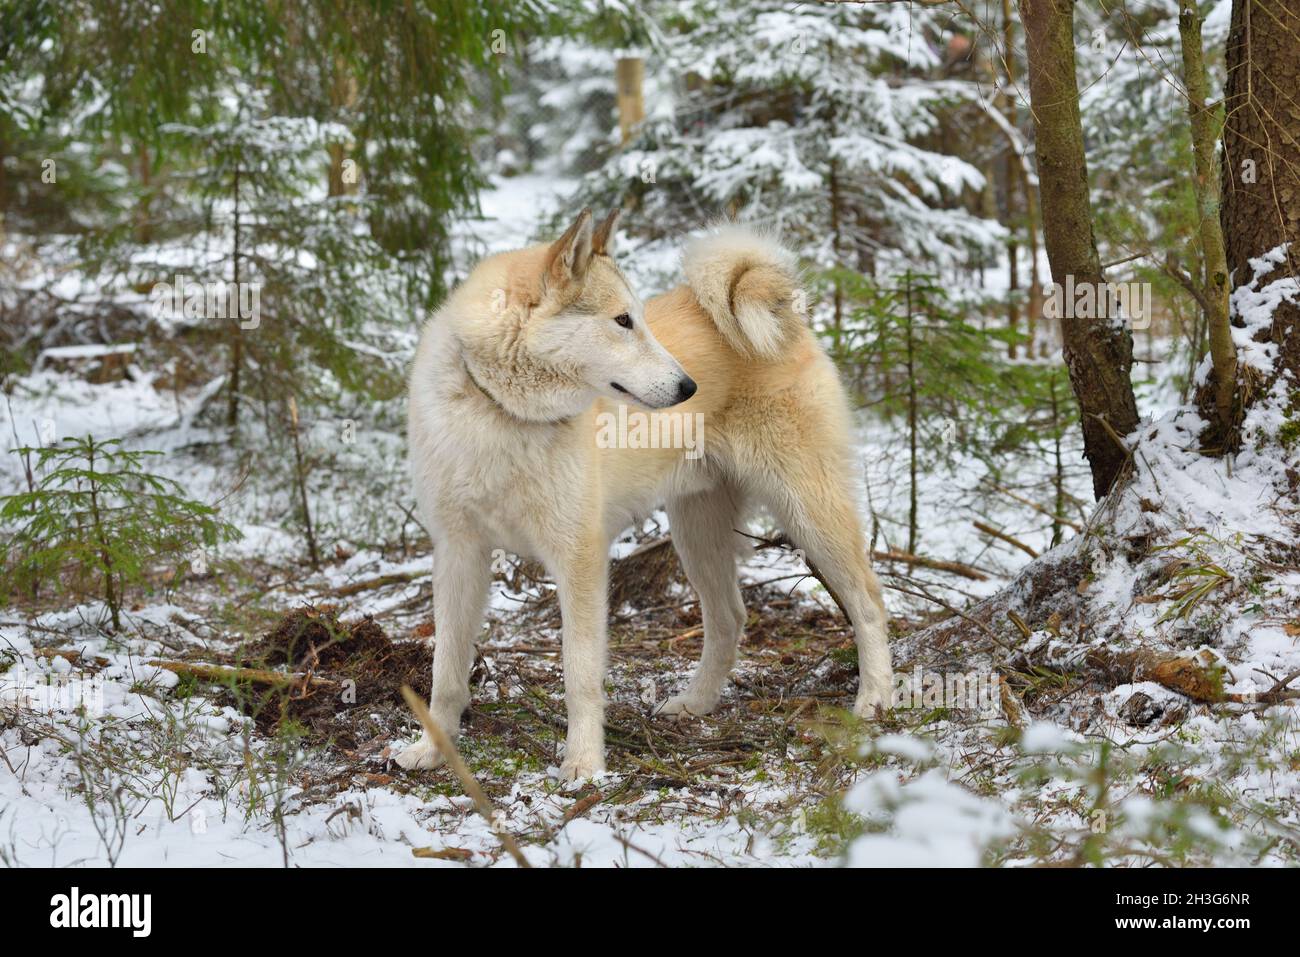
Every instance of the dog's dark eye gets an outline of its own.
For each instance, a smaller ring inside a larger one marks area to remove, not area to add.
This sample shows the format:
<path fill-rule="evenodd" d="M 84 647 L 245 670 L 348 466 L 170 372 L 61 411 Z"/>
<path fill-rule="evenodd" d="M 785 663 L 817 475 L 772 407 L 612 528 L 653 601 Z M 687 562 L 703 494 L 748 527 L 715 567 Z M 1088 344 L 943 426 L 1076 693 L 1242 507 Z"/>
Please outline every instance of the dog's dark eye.
<path fill-rule="evenodd" d="M 624 313 L 615 317 L 614 321 L 620 326 L 626 329 L 631 329 L 633 325 L 633 322 L 629 314 Z"/>

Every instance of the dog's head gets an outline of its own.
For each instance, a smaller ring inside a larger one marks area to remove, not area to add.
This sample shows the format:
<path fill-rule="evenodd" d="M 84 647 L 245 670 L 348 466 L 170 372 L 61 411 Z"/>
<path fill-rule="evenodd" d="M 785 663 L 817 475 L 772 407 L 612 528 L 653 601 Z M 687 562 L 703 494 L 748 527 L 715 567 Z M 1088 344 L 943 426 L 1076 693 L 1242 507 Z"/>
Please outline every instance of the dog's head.
<path fill-rule="evenodd" d="M 613 259 L 614 232 L 620 214 L 617 208 L 596 228 L 589 210 L 584 210 L 573 224 L 545 251 L 540 300 L 532 313 L 529 332 L 530 350 L 538 357 L 570 370 L 595 392 L 617 400 L 630 400 L 651 408 L 665 408 L 691 398 L 697 386 L 673 356 L 658 342 L 644 319 L 644 306 Z"/>

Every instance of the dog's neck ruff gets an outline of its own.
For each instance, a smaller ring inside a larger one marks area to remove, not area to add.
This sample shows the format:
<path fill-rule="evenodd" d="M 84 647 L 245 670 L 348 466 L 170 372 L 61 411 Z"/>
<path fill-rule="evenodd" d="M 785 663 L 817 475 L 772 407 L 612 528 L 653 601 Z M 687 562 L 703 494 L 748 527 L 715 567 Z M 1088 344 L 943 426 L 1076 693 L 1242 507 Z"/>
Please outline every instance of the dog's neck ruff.
<path fill-rule="evenodd" d="M 500 413 L 517 422 L 530 425 L 563 425 L 573 420 L 573 415 L 555 419 L 529 419 L 518 415 L 511 411 L 486 387 L 480 382 L 471 369 L 468 357 L 462 348 L 460 357 L 462 368 L 471 385 L 487 399 Z"/>

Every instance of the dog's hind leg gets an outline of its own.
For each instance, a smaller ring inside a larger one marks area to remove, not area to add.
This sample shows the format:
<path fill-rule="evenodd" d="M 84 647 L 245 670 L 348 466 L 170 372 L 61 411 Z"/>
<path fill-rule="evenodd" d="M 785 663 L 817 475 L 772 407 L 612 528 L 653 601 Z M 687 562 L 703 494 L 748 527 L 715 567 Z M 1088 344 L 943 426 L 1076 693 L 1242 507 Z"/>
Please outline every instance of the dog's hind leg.
<path fill-rule="evenodd" d="M 686 689 L 665 702 L 658 712 L 667 715 L 702 715 L 710 713 L 717 705 L 736 658 L 737 646 L 747 617 L 737 579 L 735 533 L 741 514 L 738 492 L 725 482 L 715 489 L 670 500 L 667 505 L 672 540 L 688 578 L 700 601 L 703 623 L 703 649 L 701 659 Z"/>
<path fill-rule="evenodd" d="M 829 432 L 809 431 L 811 441 L 796 450 L 787 450 L 779 456 L 776 472 L 766 477 L 760 492 L 787 534 L 842 602 L 853 627 L 857 649 L 860 683 L 853 713 L 866 718 L 892 705 L 892 672 L 888 642 L 887 617 L 878 580 L 868 560 L 859 515 L 855 507 L 846 469 L 836 459 L 838 451 L 818 444 Z"/>
<path fill-rule="evenodd" d="M 433 578 L 435 635 L 430 712 L 434 721 L 453 741 L 457 735 L 461 714 L 470 701 L 469 678 L 475 655 L 475 642 L 482 625 L 491 573 L 488 548 L 478 543 L 445 538 L 435 544 Z M 408 769 L 429 769 L 437 766 L 444 760 L 426 733 L 396 756 L 397 764 Z"/>

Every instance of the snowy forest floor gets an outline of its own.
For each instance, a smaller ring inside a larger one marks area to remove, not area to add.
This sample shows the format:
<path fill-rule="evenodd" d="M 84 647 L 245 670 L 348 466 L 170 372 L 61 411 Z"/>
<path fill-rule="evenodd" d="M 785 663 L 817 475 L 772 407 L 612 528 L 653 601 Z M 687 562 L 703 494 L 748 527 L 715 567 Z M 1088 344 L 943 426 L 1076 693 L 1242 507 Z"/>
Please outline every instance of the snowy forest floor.
<path fill-rule="evenodd" d="M 493 610 L 473 672 L 474 698 L 460 743 L 467 763 L 535 865 L 1104 863 L 1109 864 L 1294 862 L 1300 746 L 1290 703 L 1206 702 L 1084 659 L 1087 653 L 1129 647 L 1126 620 L 1061 606 L 1063 580 L 1087 581 L 1075 548 L 1067 544 L 1025 571 L 1021 586 L 925 629 L 917 618 L 895 618 L 894 662 L 899 672 L 999 674 L 1007 689 L 967 708 L 919 699 L 878 721 L 860 722 L 847 713 L 855 683 L 855 652 L 843 619 L 815 585 L 788 586 L 805 572 L 786 554 L 760 551 L 745 571 L 750 620 L 736 677 L 717 713 L 677 723 L 653 715 L 655 703 L 681 687 L 700 651 L 699 612 L 667 566 L 616 574 L 616 587 L 631 588 L 642 611 L 619 605 L 611 629 L 609 775 L 586 785 L 561 785 L 553 778 L 565 725 L 554 592 L 517 568 L 494 584 Z M 131 613 L 126 634 L 105 638 L 94 604 L 2 622 L 7 674 L 73 677 L 94 709 L 5 705 L 0 723 L 0 858 L 9 864 L 512 864 L 449 770 L 404 772 L 388 759 L 416 727 L 397 690 L 404 683 L 428 694 L 428 559 L 399 564 L 361 553 L 314 576 L 293 568 L 247 568 L 237 582 L 228 568 Z M 1195 648 L 1223 658 L 1222 692 L 1274 688 L 1273 678 L 1251 683 L 1253 672 L 1295 666 L 1294 598 L 1300 575 L 1289 570 L 1284 590 L 1253 604 L 1252 628 L 1227 618 L 1223 640 L 1143 642 L 1143 647 Z M 282 687 L 207 675 L 194 664 L 275 669 L 312 677 Z M 1112 569 L 1092 586 L 1108 599 L 1137 579 Z M 1047 624 L 1017 641 L 1008 612 Z M 1224 601 L 1203 614 L 1231 611 Z"/>
<path fill-rule="evenodd" d="M 777 865 L 1294 864 L 1300 854 L 1300 735 L 1292 690 L 1300 663 L 1300 523 L 1295 452 L 1240 456 L 1232 466 L 1192 454 L 1194 426 L 1172 410 L 1145 426 L 1123 490 L 1094 508 L 1078 469 L 1067 477 L 1077 531 L 1050 550 L 1050 520 L 1012 496 L 988 491 L 980 465 L 959 455 L 929 463 L 920 488 L 920 554 L 977 568 L 983 578 L 882 560 L 896 672 L 915 680 L 909 699 L 877 722 L 852 718 L 856 655 L 846 621 L 792 553 L 759 547 L 741 568 L 749 619 L 734 680 L 715 714 L 676 723 L 654 715 L 655 705 L 682 688 L 701 651 L 700 614 L 667 548 L 631 553 L 671 531 L 659 515 L 617 546 L 611 605 L 607 775 L 594 782 L 563 786 L 554 778 L 564 734 L 558 612 L 550 584 L 517 563 L 497 574 L 460 744 L 467 762 L 532 864 L 598 866 Z M 404 683 L 427 695 L 432 631 L 428 542 L 411 522 L 378 535 L 378 515 L 406 502 L 399 419 L 389 414 L 340 451 L 335 420 L 313 423 L 312 444 L 335 450 L 309 483 L 327 559 L 318 572 L 306 566 L 285 470 L 254 468 L 220 431 L 196 426 L 188 402 L 141 378 L 96 384 L 48 368 L 18 379 L 0 428 L 33 442 L 39 421 L 59 435 L 127 436 L 131 446 L 168 450 L 162 467 L 202 500 L 219 500 L 245 535 L 202 575 L 157 587 L 130 607 L 121 633 L 106 633 L 102 604 L 44 598 L 0 610 L 0 855 L 6 865 L 314 865 L 515 866 L 450 771 L 403 772 L 390 757 L 418 729 L 397 690 Z M 899 549 L 908 493 L 902 439 L 864 418 L 861 459 L 880 533 L 876 550 Z M 512 182 L 484 198 L 494 225 L 478 237 L 491 250 L 533 230 L 510 216 L 539 184 Z M 0 468 L 5 493 L 20 487 L 20 464 L 10 455 Z M 974 528 L 980 520 L 1042 554 L 1038 558 Z M 1017 472 L 1022 493 L 1044 480 L 1027 465 Z"/>

